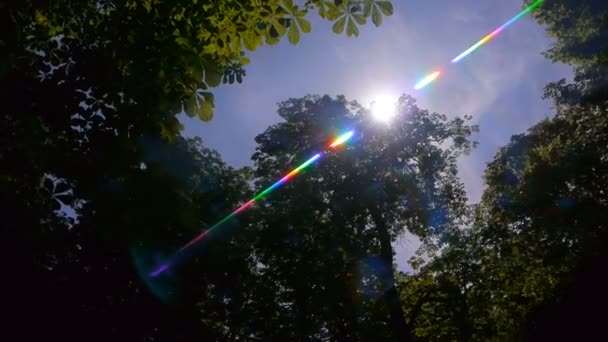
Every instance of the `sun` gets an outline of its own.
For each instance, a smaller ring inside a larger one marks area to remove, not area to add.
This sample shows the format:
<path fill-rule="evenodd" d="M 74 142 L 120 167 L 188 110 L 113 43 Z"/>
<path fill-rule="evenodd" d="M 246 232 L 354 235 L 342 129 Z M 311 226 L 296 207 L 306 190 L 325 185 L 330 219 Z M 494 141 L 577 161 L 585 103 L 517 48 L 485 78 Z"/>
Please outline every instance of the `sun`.
<path fill-rule="evenodd" d="M 396 114 L 396 100 L 392 97 L 388 95 L 380 95 L 375 97 L 370 106 L 371 112 L 374 119 L 381 122 L 388 123 Z"/>

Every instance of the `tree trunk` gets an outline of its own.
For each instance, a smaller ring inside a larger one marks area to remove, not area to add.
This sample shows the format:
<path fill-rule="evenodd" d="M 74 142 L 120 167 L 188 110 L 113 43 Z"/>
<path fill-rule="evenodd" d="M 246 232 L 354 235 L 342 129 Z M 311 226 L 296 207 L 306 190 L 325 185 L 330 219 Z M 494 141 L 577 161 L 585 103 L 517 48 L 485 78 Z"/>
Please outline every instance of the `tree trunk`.
<path fill-rule="evenodd" d="M 372 218 L 375 224 L 379 237 L 381 250 L 380 255 L 381 260 L 385 263 L 388 271 L 388 289 L 384 296 L 385 301 L 389 311 L 389 323 L 395 339 L 400 342 L 409 341 L 413 341 L 412 334 L 405 321 L 405 316 L 396 283 L 393 271 L 393 252 L 390 235 L 388 229 L 377 208 L 371 208 Z"/>

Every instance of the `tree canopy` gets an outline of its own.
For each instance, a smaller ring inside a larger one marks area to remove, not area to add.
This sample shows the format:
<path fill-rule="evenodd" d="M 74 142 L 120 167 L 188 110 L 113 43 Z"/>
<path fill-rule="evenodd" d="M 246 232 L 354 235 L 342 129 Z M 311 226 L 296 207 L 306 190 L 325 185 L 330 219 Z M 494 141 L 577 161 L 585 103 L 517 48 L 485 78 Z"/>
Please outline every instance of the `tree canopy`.
<path fill-rule="evenodd" d="M 370 17 L 377 27 L 381 24 L 383 15 L 392 15 L 393 9 L 391 2 L 374 0 L 356 1 L 331 1 L 309 0 L 295 3 L 291 0 L 253 1 L 232 0 L 216 2 L 147 0 L 143 1 L 104 1 L 43 2 L 31 1 L 13 2 L 2 5 L 4 28 L 0 46 L 5 51 L 2 63 L 4 72 L 15 68 L 24 69 L 52 83 L 53 78 L 65 82 L 74 91 L 91 89 L 95 96 L 114 106 L 126 99 L 137 104 L 138 112 L 149 112 L 150 118 L 174 136 L 179 127 L 174 115 L 183 109 L 188 115 L 210 120 L 213 114 L 214 101 L 210 89 L 222 83 L 242 82 L 246 71 L 242 68 L 250 62 L 244 53 L 265 45 L 276 45 L 285 35 L 291 44 L 298 44 L 301 34 L 313 30 L 307 14 L 315 10 L 322 19 L 334 21 L 334 32 L 342 34 L 345 26 L 347 36 L 358 36 L 359 29 Z"/>
<path fill-rule="evenodd" d="M 546 2 L 533 14 L 555 40 L 545 55 L 554 61 L 572 64 L 576 76 L 571 84 L 564 80 L 547 85 L 546 96 L 554 101 L 556 113 L 554 117 L 542 121 L 521 134 L 513 136 L 488 165 L 485 174 L 486 187 L 481 202 L 471 208 L 470 221 L 463 230 L 449 236 L 447 244 L 440 254 L 423 265 L 415 262 L 417 274 L 399 276 L 403 289 L 402 296 L 407 319 L 415 326 L 415 335 L 422 340 L 565 340 L 588 339 L 601 335 L 601 323 L 595 310 L 607 304 L 603 271 L 607 258 L 604 246 L 608 243 L 606 211 L 607 165 L 607 126 L 606 68 L 608 9 L 604 1 L 567 1 L 555 0 Z"/>
<path fill-rule="evenodd" d="M 0 165 L 1 210 L 6 222 L 3 228 L 11 245 L 6 250 L 18 260 L 10 268 L 18 281 L 11 289 L 22 295 L 41 293 L 25 301 L 16 295 L 9 304 L 19 322 L 37 305 L 43 308 L 35 316 L 53 336 L 84 340 L 85 332 L 104 325 L 111 327 L 97 337 L 102 340 L 128 336 L 138 339 L 162 335 L 176 339 L 213 334 L 212 328 L 201 335 L 200 325 L 189 322 L 198 315 L 187 315 L 190 329 L 179 323 L 185 309 L 176 310 L 177 317 L 170 318 L 172 310 L 160 307 L 147 293 L 130 264 L 129 246 L 137 241 L 142 249 L 175 248 L 183 238 L 226 212 L 237 203 L 230 193 L 243 197 L 250 190 L 242 180 L 248 172 L 231 170 L 218 157 L 195 142 L 180 138 L 179 111 L 209 121 L 213 113 L 213 86 L 242 81 L 248 61 L 244 51 L 278 43 L 284 36 L 295 45 L 301 34 L 312 30 L 306 14 L 313 11 L 326 20 L 347 22 L 347 35 L 357 35 L 357 27 L 370 18 L 377 27 L 383 15 L 392 15 L 392 4 L 382 1 L 306 1 L 295 3 L 291 1 L 113 1 L 0 1 L 0 86 L 2 90 Z M 52 311 L 62 307 L 72 313 L 69 318 L 79 329 L 67 330 L 61 316 Z M 159 316 L 140 326 L 128 319 L 139 314 L 144 317 Z M 129 312 L 129 300 L 139 296 L 144 303 Z M 28 329 L 33 336 L 40 332 Z"/>
<path fill-rule="evenodd" d="M 546 89 L 546 96 L 552 98 L 557 104 L 564 103 L 575 104 L 583 102 L 605 102 L 605 95 L 608 90 L 608 4 L 601 0 L 553 0 L 546 1 L 534 14 L 539 23 L 545 27 L 548 33 L 554 40 L 550 48 L 544 53 L 546 57 L 556 62 L 565 63 L 574 67 L 574 83 L 567 83 L 565 79 L 558 82 L 550 83 Z"/>
<path fill-rule="evenodd" d="M 209 121 L 214 113 L 214 87 L 244 81 L 247 52 L 285 39 L 295 45 L 311 30 L 310 14 L 332 22 L 332 32 L 354 37 L 369 19 L 376 27 L 394 10 L 389 2 L 372 0 L 170 1 L 24 1 L 0 1 L 0 121 L 0 213 L 3 218 L 3 249 L 7 255 L 8 327 L 24 339 L 186 341 L 475 341 L 591 339 L 602 334 L 602 311 L 608 304 L 605 276 L 608 238 L 608 132 L 608 4 L 602 0 L 547 0 L 533 15 L 554 40 L 545 57 L 574 66 L 574 80 L 548 84 L 545 95 L 555 104 L 555 115 L 512 137 L 487 165 L 484 178 L 487 185 L 480 203 L 470 205 L 458 175 L 457 160 L 477 145 L 470 137 L 479 129 L 467 122 L 471 117 L 450 117 L 419 108 L 413 98 L 404 94 L 397 102 L 397 114 L 389 125 L 372 121 L 368 108 L 342 97 L 310 95 L 278 103 L 279 121 L 257 136 L 252 168 L 235 169 L 226 164 L 218 153 L 205 147 L 202 140 L 182 138 L 178 112 Z M 175 250 L 317 151 L 346 128 L 356 130 L 355 142 L 325 153 L 321 161 L 206 237 L 181 264 L 160 277 L 150 277 L 148 272 L 173 255 Z M 416 256 L 409 260 L 414 272 L 399 273 L 393 243 L 405 233 L 416 235 L 423 243 Z"/>
<path fill-rule="evenodd" d="M 285 332 L 282 338 L 290 340 L 336 340 L 363 341 L 373 339 L 405 341 L 412 339 L 411 327 L 406 325 L 394 276 L 394 251 L 391 243 L 407 230 L 429 241 L 442 232 L 454 229 L 463 215 L 465 196 L 463 187 L 457 177 L 456 159 L 460 153 L 471 151 L 473 144 L 468 138 L 477 127 L 467 125 L 461 117 L 449 120 L 443 115 L 419 109 L 412 97 L 404 96 L 398 101 L 396 118 L 389 127 L 374 122 L 368 110 L 342 97 L 309 96 L 281 102 L 278 113 L 285 121 L 272 126 L 256 138 L 259 147 L 253 157 L 258 186 L 264 187 L 279 176 L 281 171 L 303 159 L 346 126 L 356 129 L 356 142 L 339 151 L 327 154 L 320 163 L 264 202 L 256 213 L 253 227 L 256 231 L 256 253 L 274 287 L 276 297 L 285 307 L 274 319 Z"/>

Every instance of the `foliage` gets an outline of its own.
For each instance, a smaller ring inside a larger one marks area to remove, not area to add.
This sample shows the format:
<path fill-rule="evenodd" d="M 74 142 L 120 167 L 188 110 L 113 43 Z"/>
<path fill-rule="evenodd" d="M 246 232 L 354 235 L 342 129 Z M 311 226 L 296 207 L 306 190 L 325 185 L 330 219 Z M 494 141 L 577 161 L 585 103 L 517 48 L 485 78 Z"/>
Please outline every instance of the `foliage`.
<path fill-rule="evenodd" d="M 167 144 L 158 139 L 146 141 L 146 154 L 140 167 L 132 170 L 130 175 L 97 178 L 100 173 L 88 168 L 91 179 L 88 183 L 77 182 L 78 188 L 96 185 L 95 189 L 104 189 L 89 196 L 76 219 L 57 216 L 44 211 L 41 203 L 31 203 L 32 194 L 21 192 L 20 183 L 5 182 L 2 190 L 3 214 L 21 219 L 5 222 L 9 240 L 13 242 L 6 251 L 15 258 L 8 270 L 17 282 L 10 286 L 16 295 L 9 299 L 8 306 L 15 322 L 10 329 L 20 330 L 21 335 L 32 339 L 49 336 L 70 340 L 147 339 L 177 340 L 214 339 L 215 331 L 198 323 L 195 303 L 202 289 L 226 281 L 217 274 L 229 263 L 235 268 L 248 259 L 241 257 L 243 251 L 224 242 L 216 242 L 217 249 L 208 249 L 208 257 L 229 251 L 233 258 L 221 257 L 222 263 L 206 265 L 200 262 L 181 271 L 188 283 L 173 282 L 171 288 L 175 293 L 156 293 L 169 300 L 170 305 L 163 304 L 151 294 L 132 265 L 133 255 L 137 264 L 142 261 L 157 262 L 155 256 L 170 252 L 196 232 L 198 227 L 206 225 L 226 214 L 247 190 L 245 179 L 236 171 L 226 166 L 216 153 L 201 147 L 200 141 L 179 139 L 175 144 Z M 41 201 L 53 202 L 59 200 L 67 203 L 74 193 L 57 194 L 65 179 L 55 179 L 35 187 Z M 4 159 L 16 163 L 20 156 L 17 150 Z M 56 192 L 54 197 L 43 196 L 50 186 Z M 31 322 L 36 322 L 38 329 L 26 329 Z M 222 299 L 209 295 L 209 303 Z M 70 220 L 72 224 L 70 229 L 61 220 Z"/>
<path fill-rule="evenodd" d="M 316 9 L 325 18 L 326 2 L 310 1 L 296 5 L 289 1 L 109 1 L 0 1 L 0 83 L 1 117 L 0 178 L 0 206 L 5 221 L 3 241 L 12 241 L 8 252 L 17 259 L 9 271 L 27 285 L 10 287 L 16 294 L 9 304 L 17 321 L 27 322 L 25 309 L 39 308 L 35 321 L 46 321 L 41 331 L 26 330 L 33 335 L 46 330 L 49 336 L 63 336 L 70 339 L 135 339 L 169 337 L 173 340 L 212 337 L 214 327 L 191 322 L 192 308 L 169 309 L 159 305 L 146 291 L 129 264 L 128 244 L 145 236 L 144 249 L 176 247 L 188 235 L 227 212 L 249 189 L 242 181 L 244 174 L 227 168 L 217 156 L 178 135 L 182 127 L 176 116 L 182 109 L 188 115 L 211 120 L 215 100 L 210 89 L 224 83 L 242 82 L 247 50 L 278 43 L 285 34 L 294 45 L 300 33 L 312 30 L 304 14 Z M 207 275 L 197 275 L 185 297 L 193 296 L 192 291 L 209 290 L 205 276 L 218 281 L 222 273 L 211 267 Z M 242 249 L 234 247 L 234 258 L 221 265 L 239 267 L 247 262 Z M 66 320 L 79 329 L 67 328 L 54 310 L 61 307 L 72 313 Z M 339 11 L 359 12 L 350 1 L 333 3 Z M 106 329 L 95 338 L 82 333 L 101 330 Z M 222 298 L 209 294 L 211 306 Z M 142 325 L 132 321 L 140 314 Z"/>
<path fill-rule="evenodd" d="M 562 107 L 556 116 L 532 127 L 527 133 L 513 137 L 510 144 L 500 149 L 495 158 L 488 166 L 485 177 L 487 186 L 481 203 L 474 207 L 475 214 L 469 228 L 451 235 L 441 253 L 419 269 L 415 275 L 402 275 L 400 279 L 405 312 L 419 339 L 432 341 L 441 340 L 520 340 L 525 338 L 538 339 L 591 336 L 598 328 L 586 328 L 594 318 L 580 312 L 575 319 L 568 310 L 586 306 L 568 297 L 606 302 L 605 296 L 597 293 L 588 296 L 577 293 L 587 288 L 600 288 L 603 283 L 602 266 L 607 259 L 603 247 L 608 241 L 608 223 L 601 213 L 607 210 L 608 199 L 605 190 L 608 185 L 607 163 L 608 125 L 607 106 L 592 106 Z"/>
<path fill-rule="evenodd" d="M 301 32 L 308 33 L 312 29 L 306 15 L 315 9 L 323 19 L 344 23 L 348 18 L 347 35 L 359 35 L 357 25 L 362 25 L 371 15 L 376 26 L 380 25 L 382 15 L 391 15 L 393 10 L 390 2 L 373 0 L 357 1 L 328 1 L 312 0 L 294 4 L 292 0 L 248 1 L 233 0 L 216 2 L 147 0 L 143 1 L 54 2 L 44 5 L 31 1 L 3 6 L 8 28 L 0 43 L 12 56 L 2 62 L 4 69 L 10 68 L 10 63 L 20 58 L 39 56 L 31 71 L 43 70 L 44 78 L 56 75 L 57 79 L 64 79 L 67 74 L 82 71 L 79 65 L 93 63 L 99 68 L 94 75 L 77 73 L 76 77 L 85 78 L 87 85 L 76 89 L 93 87 L 97 96 L 116 96 L 119 92 L 141 105 L 153 99 L 160 110 L 163 126 L 171 132 L 175 130 L 174 114 L 184 108 L 188 115 L 210 121 L 213 111 L 213 98 L 209 89 L 222 83 L 241 82 L 245 73 L 243 66 L 249 63 L 244 50 L 252 51 L 261 46 L 276 44 L 286 35 L 291 44 L 298 44 Z M 102 85 L 99 81 L 113 79 L 113 91 L 94 89 Z"/>
<path fill-rule="evenodd" d="M 549 35 L 555 38 L 552 45 L 545 55 L 549 59 L 573 65 L 588 66 L 595 64 L 605 64 L 608 58 L 606 54 L 608 47 L 608 4 L 600 0 L 546 0 L 533 14 L 540 24 L 544 25 Z"/>
<path fill-rule="evenodd" d="M 599 334 L 601 323 L 589 307 L 604 307 L 608 301 L 602 289 L 606 286 L 603 268 L 608 258 L 603 246 L 608 242 L 608 223 L 602 213 L 607 209 L 608 163 L 608 131 L 606 87 L 606 34 L 608 10 L 604 1 L 556 1 L 546 1 L 534 14 L 556 40 L 545 55 L 553 60 L 572 64 L 575 68 L 575 82 L 569 84 L 564 80 L 547 86 L 546 95 L 554 100 L 557 112 L 554 118 L 543 120 L 523 134 L 513 136 L 509 144 L 500 149 L 485 171 L 486 187 L 481 203 L 472 208 L 471 223 L 463 225 L 468 228 L 449 236 L 446 245 L 439 254 L 424 265 L 417 259 L 412 264 L 419 269 L 415 275 L 400 275 L 404 308 L 417 337 L 423 340 L 567 340 L 588 339 Z"/>
<path fill-rule="evenodd" d="M 608 90 L 608 3 L 602 0 L 547 0 L 534 14 L 535 18 L 546 28 L 547 32 L 554 40 L 550 48 L 544 53 L 546 57 L 555 62 L 565 63 L 574 66 L 575 75 L 573 83 L 568 83 L 564 80 L 549 84 L 546 89 L 546 96 L 551 98 L 558 104 L 577 104 L 582 102 L 601 103 L 605 100 L 605 95 Z"/>
<path fill-rule="evenodd" d="M 477 128 L 466 125 L 463 119 L 448 120 L 445 116 L 419 109 L 411 97 L 403 96 L 398 103 L 398 114 L 390 127 L 372 121 L 370 113 L 359 105 L 342 97 L 308 96 L 281 102 L 278 114 L 286 121 L 272 126 L 256 138 L 258 148 L 254 157 L 258 188 L 263 188 L 279 177 L 280 172 L 296 165 L 319 149 L 331 137 L 350 127 L 356 130 L 355 142 L 335 152 L 329 151 L 322 161 L 261 203 L 251 228 L 256 230 L 256 252 L 270 287 L 275 289 L 274 305 L 282 310 L 270 312 L 265 320 L 275 329 L 265 340 L 397 340 L 411 340 L 411 327 L 406 326 L 394 278 L 392 241 L 407 230 L 426 239 L 451 229 L 462 214 L 465 197 L 464 191 L 456 176 L 456 158 L 460 153 L 469 151 L 473 144 L 467 138 Z"/>
<path fill-rule="evenodd" d="M 604 0 L 548 0 L 533 14 L 555 40 L 546 57 L 575 66 L 574 83 L 562 81 L 548 85 L 545 92 L 556 104 L 556 117 L 540 122 L 499 150 L 485 172 L 487 186 L 480 204 L 469 207 L 457 173 L 457 157 L 475 146 L 469 139 L 477 127 L 418 108 L 410 96 L 400 97 L 396 119 L 387 127 L 371 121 L 368 110 L 342 97 L 310 96 L 282 101 L 278 111 L 283 120 L 258 136 L 254 170 L 233 170 L 198 140 L 181 139 L 178 111 L 210 121 L 214 106 L 213 87 L 244 80 L 247 51 L 279 43 L 284 37 L 293 45 L 312 29 L 307 15 L 312 12 L 333 23 L 333 32 L 355 37 L 369 18 L 377 26 L 394 11 L 389 1 L 301 1 L 66 1 L 0 1 L 0 99 L 2 103 L 0 135 L 0 211 L 8 260 L 9 327 L 29 339 L 55 337 L 67 340 L 251 340 L 304 341 L 429 340 L 496 341 L 501 340 L 588 339 L 603 326 L 602 317 L 587 308 L 608 306 L 603 274 L 607 258 L 608 224 L 606 220 L 608 179 L 607 10 Z M 356 143 L 326 153 L 321 162 L 210 236 L 193 258 L 159 280 L 146 277 L 146 272 L 191 237 L 227 214 L 243 199 L 274 182 L 284 171 L 299 164 L 345 128 L 356 128 Z M 411 260 L 415 274 L 395 274 L 393 241 L 408 230 L 425 242 L 419 256 Z M 430 252 L 431 260 L 424 260 L 421 252 Z"/>
<path fill-rule="evenodd" d="M 606 106 L 589 105 L 572 107 L 560 110 L 554 119 L 542 123 L 532 128 L 526 136 L 515 137 L 510 145 L 501 151 L 487 172 L 487 180 L 490 187 L 484 196 L 484 202 L 491 208 L 489 228 L 502 231 L 503 236 L 495 240 L 496 248 L 510 250 L 509 254 L 525 272 L 523 289 L 524 295 L 531 296 L 535 304 L 552 300 L 554 287 L 568 287 L 570 282 L 575 280 L 579 268 L 595 259 L 607 240 L 608 223 L 598 214 L 606 210 L 607 162 L 606 148 L 608 122 L 606 118 Z"/>

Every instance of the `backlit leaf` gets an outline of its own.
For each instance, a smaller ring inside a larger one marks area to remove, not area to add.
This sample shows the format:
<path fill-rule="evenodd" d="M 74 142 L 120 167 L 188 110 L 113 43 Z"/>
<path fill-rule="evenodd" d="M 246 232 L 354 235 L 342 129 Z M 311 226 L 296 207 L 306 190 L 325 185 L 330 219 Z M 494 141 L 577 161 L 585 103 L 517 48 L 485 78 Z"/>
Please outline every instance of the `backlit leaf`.
<path fill-rule="evenodd" d="M 289 28 L 288 33 L 288 39 L 291 44 L 294 45 L 298 44 L 300 38 L 300 34 L 299 30 L 295 24 L 296 23 L 292 23 Z"/>
<path fill-rule="evenodd" d="M 214 104 L 209 101 L 204 101 L 199 103 L 198 114 L 199 118 L 204 121 L 210 121 L 213 117 L 213 112 Z"/>
<path fill-rule="evenodd" d="M 332 28 L 333 32 L 334 32 L 337 34 L 341 34 L 344 30 L 344 29 L 346 22 L 346 16 L 344 16 L 335 22 Z"/>
<path fill-rule="evenodd" d="M 304 33 L 310 33 L 312 28 L 310 22 L 303 18 L 299 18 L 298 16 L 297 21 L 300 27 Z"/>
<path fill-rule="evenodd" d="M 363 13 L 363 14 L 365 17 L 369 17 L 371 14 L 372 7 L 372 3 L 371 1 L 367 1 L 364 6 Z"/>
<path fill-rule="evenodd" d="M 221 78 L 222 74 L 220 71 L 210 67 L 205 69 L 205 82 L 208 86 L 213 87 L 218 87 L 221 82 Z"/>
<path fill-rule="evenodd" d="M 364 25 L 366 21 L 364 16 L 360 14 L 354 13 L 355 14 L 351 14 L 352 18 L 360 25 Z"/>
<path fill-rule="evenodd" d="M 382 23 L 382 16 L 379 10 L 374 6 L 372 12 L 372 20 L 375 26 L 377 27 L 381 25 Z"/>
<path fill-rule="evenodd" d="M 357 26 L 354 21 L 352 19 L 348 21 L 347 30 L 347 36 L 358 36 L 359 34 L 359 30 Z"/>
<path fill-rule="evenodd" d="M 376 4 L 384 15 L 389 16 L 393 14 L 393 7 L 391 2 L 387 1 L 377 1 Z"/>

